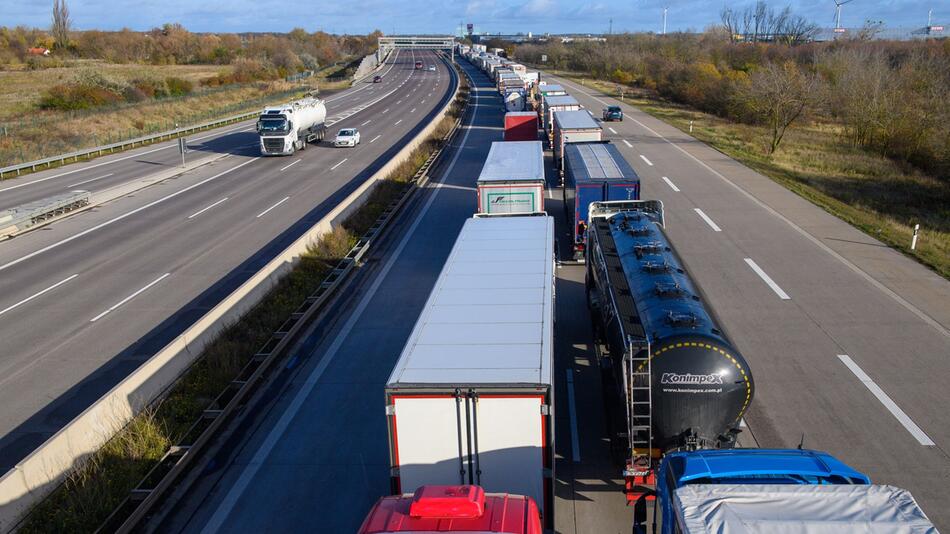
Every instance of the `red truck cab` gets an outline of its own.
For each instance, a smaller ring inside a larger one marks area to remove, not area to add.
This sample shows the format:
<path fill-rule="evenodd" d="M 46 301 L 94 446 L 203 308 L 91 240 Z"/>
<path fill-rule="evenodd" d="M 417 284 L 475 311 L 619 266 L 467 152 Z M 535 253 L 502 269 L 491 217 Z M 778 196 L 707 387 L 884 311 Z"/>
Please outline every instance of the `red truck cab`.
<path fill-rule="evenodd" d="M 520 534 L 542 534 L 542 529 L 538 507 L 531 497 L 507 494 L 486 494 L 480 486 L 470 485 L 447 486 L 437 485 L 427 485 L 418 488 L 414 494 L 383 497 L 373 507 L 360 528 L 359 534 L 431 533 L 438 532 L 457 533 L 466 532 Z"/>

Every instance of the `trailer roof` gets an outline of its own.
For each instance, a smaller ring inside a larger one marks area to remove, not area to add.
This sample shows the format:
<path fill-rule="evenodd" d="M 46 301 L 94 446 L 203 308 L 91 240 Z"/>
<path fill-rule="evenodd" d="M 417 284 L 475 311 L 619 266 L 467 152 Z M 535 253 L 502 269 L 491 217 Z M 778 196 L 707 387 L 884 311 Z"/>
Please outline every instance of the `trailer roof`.
<path fill-rule="evenodd" d="M 508 141 L 506 142 L 493 142 L 481 172 L 478 178 L 477 183 L 494 182 L 526 181 L 530 182 L 545 181 L 542 143 L 538 141 Z"/>
<path fill-rule="evenodd" d="M 575 182 L 615 180 L 639 181 L 639 177 L 613 144 L 608 141 L 586 142 L 570 143 L 565 146 L 566 173 L 570 173 Z M 557 112 L 555 116 L 559 115 L 566 112 Z"/>
<path fill-rule="evenodd" d="M 542 93 L 562 91 L 566 92 L 565 88 L 560 85 L 554 84 L 539 85 L 539 91 Z"/>
<path fill-rule="evenodd" d="M 467 219 L 417 322 L 388 381 L 389 388 L 413 385 L 447 385 L 453 387 L 472 384 L 537 385 L 552 385 L 553 299 L 553 259 L 554 221 L 550 216 L 506 216 Z"/>
<path fill-rule="evenodd" d="M 545 98 L 545 105 L 549 107 L 563 105 L 579 105 L 579 102 L 573 97 L 569 95 L 558 95 L 554 96 L 550 96 Z"/>
<path fill-rule="evenodd" d="M 936 534 L 936 529 L 907 490 L 887 485 L 818 485 L 750 484 L 732 485 L 703 484 L 685 486 L 675 490 L 675 512 L 683 534 L 702 534 L 724 532 L 736 533 L 777 534 L 791 532 L 806 534 L 825 534 L 833 532 L 893 533 L 912 534 L 921 533 Z"/>
<path fill-rule="evenodd" d="M 581 129 L 593 129 L 598 130 L 602 129 L 600 125 L 587 110 L 567 110 L 565 111 L 556 111 L 554 114 L 554 121 L 559 129 L 570 129 L 574 130 Z"/>

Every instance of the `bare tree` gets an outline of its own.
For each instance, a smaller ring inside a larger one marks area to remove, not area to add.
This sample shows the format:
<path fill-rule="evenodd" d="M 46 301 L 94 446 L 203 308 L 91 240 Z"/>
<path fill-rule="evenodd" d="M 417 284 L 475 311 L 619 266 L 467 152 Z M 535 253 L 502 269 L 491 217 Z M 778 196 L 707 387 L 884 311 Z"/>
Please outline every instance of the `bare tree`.
<path fill-rule="evenodd" d="M 801 71 L 794 62 L 789 61 L 781 64 L 771 63 L 753 73 L 748 84 L 740 91 L 739 97 L 751 112 L 770 128 L 771 138 L 768 153 L 773 154 L 777 149 L 790 125 L 801 117 L 807 110 L 815 105 L 820 100 L 819 80 L 816 76 Z"/>
<path fill-rule="evenodd" d="M 54 0 L 53 5 L 52 18 L 52 22 L 50 31 L 53 37 L 56 48 L 61 49 L 67 48 L 69 44 L 69 34 L 72 21 L 71 20 L 69 10 L 65 0 Z"/>
<path fill-rule="evenodd" d="M 720 12 L 720 18 L 723 26 L 726 30 L 728 32 L 730 41 L 735 41 L 739 32 L 740 21 L 739 14 L 730 7 L 724 6 Z"/>

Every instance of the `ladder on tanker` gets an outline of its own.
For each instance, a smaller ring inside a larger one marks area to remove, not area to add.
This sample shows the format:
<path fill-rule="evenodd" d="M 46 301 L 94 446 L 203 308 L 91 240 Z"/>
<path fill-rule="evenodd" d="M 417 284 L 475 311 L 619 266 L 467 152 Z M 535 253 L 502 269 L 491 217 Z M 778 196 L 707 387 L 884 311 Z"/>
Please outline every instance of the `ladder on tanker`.
<path fill-rule="evenodd" d="M 655 478 L 652 460 L 654 448 L 652 430 L 652 353 L 649 338 L 636 338 L 628 337 L 628 351 L 624 358 L 624 387 L 627 398 L 627 428 L 630 447 L 630 454 L 624 470 L 625 490 L 628 504 L 632 504 L 642 498 L 654 499 Z"/>

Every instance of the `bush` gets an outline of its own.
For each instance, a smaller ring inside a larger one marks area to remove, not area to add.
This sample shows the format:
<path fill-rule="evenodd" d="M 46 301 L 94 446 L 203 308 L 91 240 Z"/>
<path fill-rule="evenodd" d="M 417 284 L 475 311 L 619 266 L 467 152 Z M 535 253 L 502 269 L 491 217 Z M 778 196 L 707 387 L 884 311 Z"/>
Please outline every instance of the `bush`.
<path fill-rule="evenodd" d="M 183 96 L 193 92 L 193 83 L 187 80 L 175 77 L 167 77 L 165 80 L 165 85 L 167 89 L 167 96 Z"/>
<path fill-rule="evenodd" d="M 41 109 L 70 111 L 75 110 L 89 109 L 117 103 L 123 100 L 122 95 L 112 90 L 101 87 L 75 84 L 61 84 L 50 88 L 40 101 L 38 105 Z"/>

